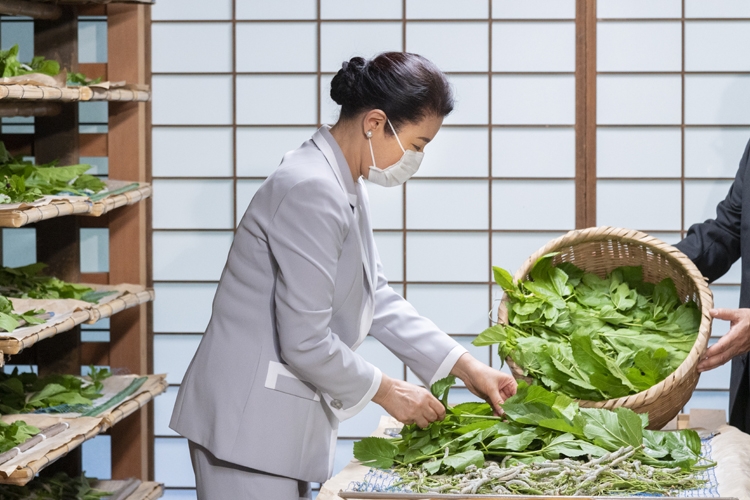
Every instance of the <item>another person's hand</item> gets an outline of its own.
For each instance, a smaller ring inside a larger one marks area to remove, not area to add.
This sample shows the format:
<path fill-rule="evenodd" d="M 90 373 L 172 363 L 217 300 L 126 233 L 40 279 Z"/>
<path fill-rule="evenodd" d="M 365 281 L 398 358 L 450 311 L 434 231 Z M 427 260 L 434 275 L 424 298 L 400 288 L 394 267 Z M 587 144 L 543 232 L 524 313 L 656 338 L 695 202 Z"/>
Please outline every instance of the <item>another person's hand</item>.
<path fill-rule="evenodd" d="M 699 363 L 697 367 L 700 372 L 708 371 L 724 364 L 736 356 L 750 351 L 750 309 L 746 308 L 738 309 L 713 309 L 709 311 L 713 318 L 730 321 L 730 330 L 714 345 L 708 348 L 703 358 Z"/>
<path fill-rule="evenodd" d="M 391 378 L 383 373 L 380 387 L 372 400 L 381 406 L 392 416 L 404 424 L 416 423 L 419 427 L 424 428 L 434 421 L 441 420 L 445 417 L 445 409 L 441 402 L 437 399 L 426 389 L 404 381 Z"/>
<path fill-rule="evenodd" d="M 461 379 L 472 393 L 488 402 L 494 411 L 495 415 L 502 415 L 501 405 L 508 398 L 516 393 L 517 383 L 511 375 L 492 368 L 479 361 L 466 352 L 457 361 L 451 373 Z"/>

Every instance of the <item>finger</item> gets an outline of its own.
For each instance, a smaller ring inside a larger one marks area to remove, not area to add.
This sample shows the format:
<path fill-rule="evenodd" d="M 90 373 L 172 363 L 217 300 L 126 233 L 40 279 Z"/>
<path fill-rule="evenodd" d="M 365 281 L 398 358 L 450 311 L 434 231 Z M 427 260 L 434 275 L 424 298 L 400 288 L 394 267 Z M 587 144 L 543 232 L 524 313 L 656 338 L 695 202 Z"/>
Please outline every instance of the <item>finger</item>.
<path fill-rule="evenodd" d="M 718 308 L 716 309 L 712 309 L 709 311 L 710 315 L 714 318 L 731 321 L 738 318 L 739 314 L 737 309 L 730 309 Z"/>
<path fill-rule="evenodd" d="M 702 360 L 699 364 L 697 368 L 699 372 L 703 372 L 708 371 L 723 365 L 734 357 L 734 352 L 730 350 L 727 350 L 718 355 L 712 356 L 706 359 Z"/>
<path fill-rule="evenodd" d="M 505 399 L 509 398 L 517 392 L 517 382 L 512 376 L 508 376 L 504 383 L 500 385 L 500 390 Z"/>
<path fill-rule="evenodd" d="M 417 417 L 415 420 L 417 426 L 423 429 L 427 427 L 431 423 L 422 417 Z"/>
<path fill-rule="evenodd" d="M 429 405 L 431 409 L 435 412 L 436 416 L 435 420 L 442 420 L 445 418 L 446 410 L 442 403 L 435 399 L 430 401 Z"/>
<path fill-rule="evenodd" d="M 732 339 L 727 334 L 715 344 L 707 349 L 703 357 L 704 359 L 720 355 L 729 349 L 733 344 Z"/>

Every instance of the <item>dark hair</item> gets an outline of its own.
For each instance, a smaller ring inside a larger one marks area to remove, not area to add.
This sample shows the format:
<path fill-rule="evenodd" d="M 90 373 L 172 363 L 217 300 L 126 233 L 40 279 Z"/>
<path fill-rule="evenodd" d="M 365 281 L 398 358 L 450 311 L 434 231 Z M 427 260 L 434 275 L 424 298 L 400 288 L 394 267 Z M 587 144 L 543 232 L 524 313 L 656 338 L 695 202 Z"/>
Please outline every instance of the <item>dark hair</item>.
<path fill-rule="evenodd" d="M 379 109 L 385 113 L 394 126 L 405 122 L 414 123 L 426 116 L 432 115 L 442 117 L 447 115 L 453 110 L 454 102 L 452 89 L 446 77 L 431 61 L 417 54 L 401 52 L 385 52 L 369 60 L 359 57 L 355 57 L 344 63 L 331 82 L 330 96 L 341 107 L 340 119 L 348 119 L 368 110 Z M 386 131 L 390 134 L 390 128 L 386 127 Z"/>

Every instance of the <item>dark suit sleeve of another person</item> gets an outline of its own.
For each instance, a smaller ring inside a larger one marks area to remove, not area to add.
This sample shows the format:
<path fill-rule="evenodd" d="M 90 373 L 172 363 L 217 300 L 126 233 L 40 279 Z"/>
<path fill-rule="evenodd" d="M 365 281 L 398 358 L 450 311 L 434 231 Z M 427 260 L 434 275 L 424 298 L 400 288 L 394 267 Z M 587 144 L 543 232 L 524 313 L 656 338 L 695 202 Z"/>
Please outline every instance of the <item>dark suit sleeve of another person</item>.
<path fill-rule="evenodd" d="M 745 177 L 750 159 L 750 141 L 745 150 L 735 179 L 725 199 L 717 205 L 717 211 L 715 219 L 711 219 L 691 226 L 685 238 L 675 246 L 692 260 L 701 272 L 705 276 L 712 282 L 724 275 L 741 256 L 741 222 Z"/>

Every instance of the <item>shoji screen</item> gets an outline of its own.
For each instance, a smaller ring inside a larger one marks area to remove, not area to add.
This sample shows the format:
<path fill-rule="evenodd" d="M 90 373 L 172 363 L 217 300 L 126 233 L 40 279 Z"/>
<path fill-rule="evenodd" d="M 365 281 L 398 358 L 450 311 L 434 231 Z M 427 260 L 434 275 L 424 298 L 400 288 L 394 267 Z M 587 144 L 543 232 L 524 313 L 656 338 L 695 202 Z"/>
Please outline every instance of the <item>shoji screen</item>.
<path fill-rule="evenodd" d="M 715 205 L 725 197 L 750 134 L 750 62 L 745 51 L 750 44 L 750 3 L 739 0 L 723 0 L 708 2 L 697 0 L 630 1 L 598 0 L 597 47 L 597 224 L 639 228 L 671 243 L 679 241 L 691 224 L 715 217 Z M 729 365 L 703 375 L 688 408 L 728 408 Z M 740 267 L 738 262 L 728 274 L 712 286 L 717 307 L 738 307 Z M 716 321 L 714 325 L 712 343 L 729 329 L 726 322 Z"/>

